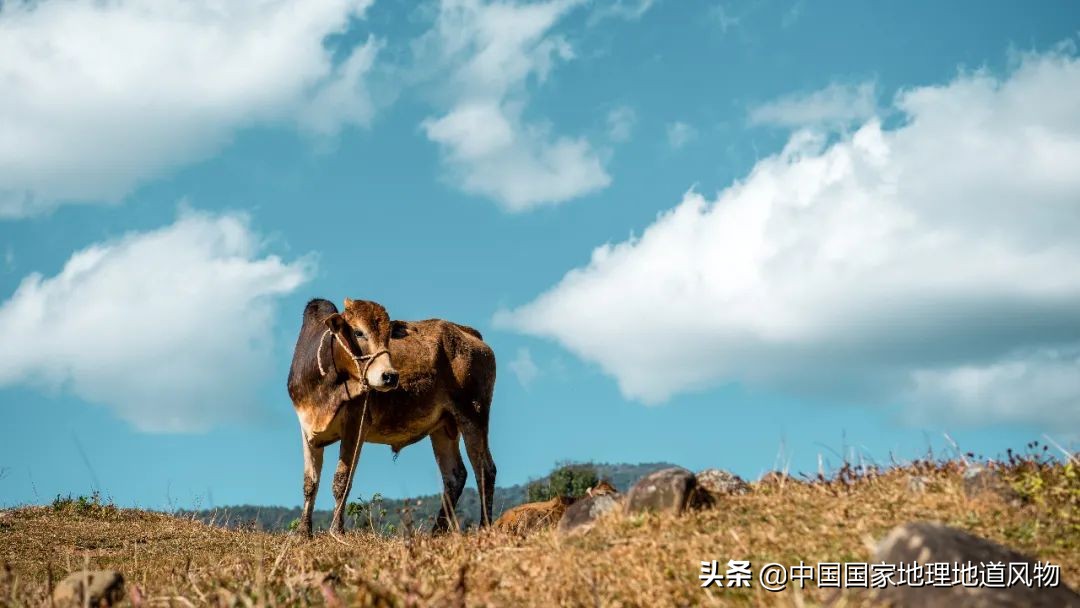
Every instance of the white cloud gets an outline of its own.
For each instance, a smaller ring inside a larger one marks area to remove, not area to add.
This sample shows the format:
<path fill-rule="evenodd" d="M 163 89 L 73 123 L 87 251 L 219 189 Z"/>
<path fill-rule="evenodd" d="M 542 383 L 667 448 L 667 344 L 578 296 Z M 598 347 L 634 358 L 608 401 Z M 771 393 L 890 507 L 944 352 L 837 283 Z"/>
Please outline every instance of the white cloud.
<path fill-rule="evenodd" d="M 528 388 L 538 376 L 540 372 L 539 368 L 534 361 L 529 349 L 523 347 L 518 349 L 516 356 L 509 364 L 510 369 L 515 375 L 524 387 Z"/>
<path fill-rule="evenodd" d="M 614 142 L 624 142 L 629 140 L 636 125 L 637 121 L 636 113 L 632 108 L 625 106 L 620 106 L 612 109 L 607 115 L 608 138 Z"/>
<path fill-rule="evenodd" d="M 1080 431 L 1080 355 L 1074 345 L 1068 349 L 1046 348 L 1002 358 L 989 363 L 956 366 L 951 368 L 916 371 L 913 376 L 914 387 L 907 401 L 917 405 L 917 413 L 924 419 L 932 419 L 938 406 L 953 408 L 959 416 L 973 420 L 989 420 L 1036 424 L 1068 433 Z M 1035 404 L 1035 408 L 1026 408 L 1026 404 Z"/>
<path fill-rule="evenodd" d="M 90 402 L 102 404 L 141 430 L 174 432 L 206 429 L 218 423 L 241 420 L 257 412 L 253 391 L 270 367 L 275 300 L 308 280 L 313 268 L 307 259 L 290 263 L 264 253 L 260 237 L 250 229 L 244 216 L 185 213 L 174 224 L 155 231 L 131 234 L 75 252 L 57 275 L 48 278 L 36 273 L 25 277 L 13 295 L 0 305 L 0 386 L 24 384 L 64 390 Z"/>
<path fill-rule="evenodd" d="M 946 85 L 914 88 L 897 95 L 895 106 L 908 120 L 895 130 L 884 130 L 875 118 L 831 144 L 811 131 L 797 131 L 782 152 L 759 161 L 748 176 L 709 200 L 693 191 L 636 238 L 595 249 L 588 265 L 574 270 L 533 302 L 495 316 L 499 325 L 550 338 L 614 376 L 626 396 L 657 403 L 677 393 L 731 381 L 804 395 L 820 393 L 864 403 L 893 403 L 939 420 L 952 416 L 968 423 L 1015 421 L 1080 427 L 1080 307 L 1080 133 L 1080 62 L 1071 48 L 1021 58 L 1007 76 L 996 78 L 985 72 L 961 75 Z"/>
<path fill-rule="evenodd" d="M 0 97 L 0 217 L 15 217 L 44 212 L 64 202 L 118 202 L 142 182 L 214 153 L 241 127 L 272 121 L 292 121 L 318 134 L 333 134 L 344 124 L 365 125 L 374 111 L 363 82 L 379 45 L 372 39 L 354 49 L 336 66 L 323 41 L 346 28 L 350 19 L 361 17 L 372 0 L 267 0 L 255 3 L 222 3 L 209 0 L 119 0 L 111 2 L 7 2 L 0 5 L 0 80 L 4 93 Z"/>
<path fill-rule="evenodd" d="M 299 107 L 297 120 L 302 128 L 318 135 L 333 136 L 346 124 L 365 126 L 369 124 L 374 112 L 373 103 L 368 93 L 364 80 L 371 70 L 382 44 L 370 36 L 365 44 L 356 48 L 342 63 L 334 67 L 330 75 L 324 79 L 323 84 L 313 90 L 305 101 Z"/>
<path fill-rule="evenodd" d="M 477 0 L 442 0 L 434 28 L 415 44 L 420 63 L 429 67 L 429 74 L 447 75 L 443 95 L 449 109 L 443 115 L 427 119 L 422 126 L 429 139 L 441 145 L 453 181 L 464 191 L 489 197 L 509 211 L 522 211 L 542 205 L 559 203 L 605 188 L 611 181 L 598 154 L 586 139 L 554 135 L 546 123 L 527 122 L 523 117 L 529 83 L 542 83 L 556 62 L 573 58 L 572 49 L 564 38 L 549 33 L 553 26 L 580 2 L 573 0 L 556 0 L 540 3 L 522 4 L 501 2 L 488 4 Z"/>
<path fill-rule="evenodd" d="M 667 125 L 666 132 L 668 143 L 673 149 L 677 149 L 681 148 L 697 137 L 697 132 L 694 127 L 684 122 L 678 121 Z"/>
<path fill-rule="evenodd" d="M 875 116 L 877 108 L 875 85 L 871 81 L 855 85 L 849 85 L 834 83 L 820 90 L 807 94 L 791 94 L 753 108 L 748 115 L 751 124 L 785 127 L 841 127 L 865 121 Z"/>
<path fill-rule="evenodd" d="M 597 3 L 589 18 L 589 24 L 593 25 L 607 19 L 615 18 L 633 21 L 639 20 L 656 4 L 658 0 L 606 0 Z"/>

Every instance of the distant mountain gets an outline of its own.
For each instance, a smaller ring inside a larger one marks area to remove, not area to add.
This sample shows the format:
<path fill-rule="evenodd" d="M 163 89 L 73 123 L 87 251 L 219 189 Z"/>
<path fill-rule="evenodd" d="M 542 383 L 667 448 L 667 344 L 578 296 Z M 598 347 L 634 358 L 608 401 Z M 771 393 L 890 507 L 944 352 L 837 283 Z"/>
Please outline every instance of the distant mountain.
<path fill-rule="evenodd" d="M 357 525 L 385 532 L 401 529 L 403 521 L 429 529 L 440 507 L 441 497 L 439 493 L 407 499 L 383 499 L 374 503 L 366 510 L 352 510 L 349 525 Z M 211 524 L 233 528 L 246 527 L 275 531 L 288 529 L 290 523 L 299 518 L 301 511 L 300 507 L 242 505 L 195 511 L 185 511 L 180 514 Z M 634 482 L 651 472 L 676 465 L 667 463 L 619 464 L 599 463 L 573 463 L 593 466 L 599 478 L 607 480 L 624 493 Z M 510 508 L 526 502 L 527 486 L 536 481 L 546 481 L 546 477 L 507 487 L 497 487 L 494 496 L 493 512 L 495 517 Z M 467 486 L 458 503 L 456 511 L 462 529 L 474 525 L 479 521 L 480 508 L 478 495 L 474 487 Z M 316 510 L 313 519 L 316 528 L 327 528 L 331 517 L 330 510 Z M 469 486 L 474 483 L 470 476 Z"/>

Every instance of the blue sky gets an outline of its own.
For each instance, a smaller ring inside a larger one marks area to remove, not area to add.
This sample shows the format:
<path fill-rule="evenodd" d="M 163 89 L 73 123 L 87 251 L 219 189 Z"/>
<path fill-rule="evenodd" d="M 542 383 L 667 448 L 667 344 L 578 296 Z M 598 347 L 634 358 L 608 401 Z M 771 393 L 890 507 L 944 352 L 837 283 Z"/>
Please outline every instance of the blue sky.
<path fill-rule="evenodd" d="M 563 460 L 670 461 L 695 469 L 718 465 L 752 478 L 778 464 L 809 472 L 847 455 L 884 464 L 958 446 L 990 457 L 1047 435 L 1074 450 L 1080 431 L 1080 256 L 1080 61 L 1076 49 L 1080 7 L 1071 2 L 868 3 L 619 1 L 526 3 L 271 0 L 256 9 L 194 2 L 3 3 L 0 14 L 0 364 L 0 505 L 33 503 L 97 488 L 123 505 L 174 507 L 300 503 L 300 435 L 284 383 L 303 305 L 309 297 L 377 299 L 398 319 L 444 317 L 480 328 L 500 359 L 491 433 L 500 485 L 526 481 Z M 421 442 L 392 460 L 389 447 L 366 446 L 353 494 L 401 496 L 435 492 L 440 484 L 429 446 Z"/>

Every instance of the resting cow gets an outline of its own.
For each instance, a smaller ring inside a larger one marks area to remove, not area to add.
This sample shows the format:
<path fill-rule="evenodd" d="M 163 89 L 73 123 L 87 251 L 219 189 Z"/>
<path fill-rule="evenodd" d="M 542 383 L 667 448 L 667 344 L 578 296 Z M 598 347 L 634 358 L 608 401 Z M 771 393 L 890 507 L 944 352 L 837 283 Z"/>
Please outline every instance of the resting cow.
<path fill-rule="evenodd" d="M 508 509 L 494 523 L 495 528 L 509 533 L 523 535 L 530 532 L 554 527 L 558 523 L 569 507 L 575 503 L 578 499 L 568 496 L 555 496 L 551 500 L 527 503 Z M 601 480 L 594 486 L 587 489 L 586 494 L 589 497 L 618 494 L 617 489 L 605 480 Z"/>
<path fill-rule="evenodd" d="M 339 462 L 332 482 L 335 505 L 330 532 L 343 531 L 344 509 L 362 444 L 368 442 L 390 445 L 394 452 L 429 436 L 443 481 L 444 504 L 435 523 L 436 530 L 447 530 L 467 477 L 459 448 L 459 436 L 463 437 L 480 492 L 482 525 L 490 524 L 496 469 L 488 444 L 488 423 L 496 370 L 494 353 L 475 329 L 437 319 L 413 322 L 391 321 L 384 307 L 374 302 L 346 299 L 342 313 L 328 300 L 314 299 L 306 305 L 287 385 L 300 422 L 304 453 L 304 504 L 299 531 L 310 536 L 312 515 L 325 446 L 340 440 Z"/>

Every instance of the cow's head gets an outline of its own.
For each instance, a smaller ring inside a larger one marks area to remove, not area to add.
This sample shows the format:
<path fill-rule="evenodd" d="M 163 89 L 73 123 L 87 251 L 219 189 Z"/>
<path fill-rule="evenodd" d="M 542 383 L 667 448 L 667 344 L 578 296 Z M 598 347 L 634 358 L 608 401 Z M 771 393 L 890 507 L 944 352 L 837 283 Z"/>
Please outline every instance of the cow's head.
<path fill-rule="evenodd" d="M 595 486 L 588 488 L 586 492 L 588 496 L 599 496 L 617 494 L 617 489 L 605 480 L 600 480 Z"/>
<path fill-rule="evenodd" d="M 377 303 L 369 301 L 359 301 L 346 298 L 343 312 L 329 315 L 324 322 L 335 337 L 333 351 L 336 366 L 357 381 L 381 391 L 392 389 L 398 385 L 399 374 L 393 365 L 389 350 L 389 342 L 392 331 L 392 324 L 384 307 Z"/>

